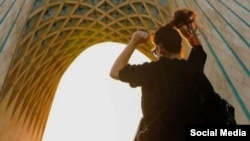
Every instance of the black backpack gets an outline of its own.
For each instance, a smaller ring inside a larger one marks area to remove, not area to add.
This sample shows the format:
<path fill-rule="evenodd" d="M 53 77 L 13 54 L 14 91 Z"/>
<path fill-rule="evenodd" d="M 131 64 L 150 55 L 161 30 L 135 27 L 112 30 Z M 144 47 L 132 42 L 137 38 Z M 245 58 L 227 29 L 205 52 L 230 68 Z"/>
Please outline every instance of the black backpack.
<path fill-rule="evenodd" d="M 217 92 L 215 92 L 212 85 L 204 74 L 202 74 L 198 82 L 199 82 L 198 86 L 200 97 L 200 104 L 199 102 L 200 108 L 200 124 L 217 124 L 236 125 L 237 123 L 235 117 L 235 108 L 226 100 L 222 98 L 221 97 Z"/>

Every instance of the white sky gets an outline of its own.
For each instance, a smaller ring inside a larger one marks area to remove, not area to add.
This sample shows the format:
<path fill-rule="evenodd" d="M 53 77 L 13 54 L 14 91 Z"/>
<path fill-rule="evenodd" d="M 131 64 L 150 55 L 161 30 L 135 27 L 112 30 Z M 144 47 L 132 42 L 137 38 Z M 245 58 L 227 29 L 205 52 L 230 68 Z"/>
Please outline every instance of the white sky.
<path fill-rule="evenodd" d="M 136 132 L 139 121 L 141 117 L 140 100 L 141 95 L 140 88 L 131 88 L 128 84 L 109 78 L 109 71 L 113 63 L 120 52 L 124 49 L 125 45 L 111 42 L 105 42 L 91 47 L 86 50 L 76 58 L 76 59 L 66 71 L 62 78 L 58 88 L 47 124 L 43 139 L 43 141 L 132 141 Z M 149 60 L 145 55 L 136 50 L 130 60 L 129 63 L 141 63 Z"/>

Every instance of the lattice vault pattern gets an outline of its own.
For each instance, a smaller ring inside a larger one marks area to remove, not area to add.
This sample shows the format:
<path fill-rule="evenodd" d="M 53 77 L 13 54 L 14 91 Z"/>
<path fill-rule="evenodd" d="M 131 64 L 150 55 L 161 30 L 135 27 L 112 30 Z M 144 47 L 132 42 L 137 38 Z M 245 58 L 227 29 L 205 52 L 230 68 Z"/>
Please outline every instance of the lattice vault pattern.
<path fill-rule="evenodd" d="M 6 108 L 7 111 L 9 107 L 14 106 L 12 116 L 17 116 L 18 120 L 23 119 L 23 124 L 28 124 L 28 128 L 35 134 L 43 132 L 44 128 L 54 95 L 56 89 L 62 75 L 73 60 L 84 50 L 94 44 L 106 41 L 110 41 L 124 43 L 128 42 L 132 33 L 138 29 L 149 29 L 161 26 L 166 22 L 168 15 L 165 5 L 166 1 L 150 0 L 144 0 L 143 2 L 138 0 L 87 0 L 83 1 L 73 0 L 35 0 L 24 29 L 22 37 L 13 57 L 12 64 L 8 73 L 8 79 L 5 83 L 3 91 L 4 95 L 11 94 Z M 152 58 L 150 51 L 152 47 L 150 43 L 138 49 L 143 52 L 150 58 Z"/>
<path fill-rule="evenodd" d="M 248 124 L 250 120 L 250 105 L 249 101 L 250 81 L 250 42 L 249 25 L 250 3 L 246 0 L 146 0 L 0 0 L 0 27 L 1 31 L 0 38 L 0 69 L 0 140 L 6 141 L 40 141 L 43 135 L 43 133 L 57 86 L 64 72 L 75 58 L 86 49 L 94 44 L 109 41 L 117 42 L 126 44 L 131 37 L 131 34 L 138 29 L 145 30 L 157 28 L 165 24 L 173 14 L 174 10 L 187 7 L 196 10 L 199 18 L 198 25 L 202 25 L 199 36 L 208 55 L 205 71 L 218 92 L 235 106 L 236 110 L 236 117 L 239 122 L 243 124 Z M 152 44 L 148 42 L 137 49 L 151 59 L 154 59 L 151 54 Z M 23 16 L 28 19 L 21 19 Z M 21 38 L 19 37 L 22 30 Z"/>

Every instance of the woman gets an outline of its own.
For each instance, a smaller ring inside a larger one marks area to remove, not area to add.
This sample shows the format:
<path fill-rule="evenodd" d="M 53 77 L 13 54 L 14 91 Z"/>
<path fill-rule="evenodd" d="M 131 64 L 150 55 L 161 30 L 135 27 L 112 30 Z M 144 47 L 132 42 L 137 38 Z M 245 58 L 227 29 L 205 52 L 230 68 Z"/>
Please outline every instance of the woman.
<path fill-rule="evenodd" d="M 156 47 L 155 54 L 159 57 L 157 61 L 146 62 L 139 65 L 133 65 L 128 63 L 129 59 L 138 45 L 147 42 L 149 38 L 149 34 L 144 31 L 136 31 L 133 35 L 126 48 L 119 55 L 113 65 L 110 72 L 110 76 L 115 79 L 128 83 L 132 87 L 141 87 L 142 95 L 142 99 L 141 104 L 143 116 L 143 121 L 141 125 L 136 139 L 142 141 L 164 141 L 168 140 L 175 141 L 180 141 L 185 139 L 185 128 L 187 124 L 191 124 L 198 123 L 199 121 L 198 113 L 196 109 L 199 100 L 191 88 L 195 82 L 197 72 L 203 71 L 204 61 L 199 61 L 194 57 L 188 60 L 186 60 L 181 57 L 182 42 L 182 36 L 181 31 L 188 38 L 191 45 L 195 46 L 198 50 L 203 51 L 199 41 L 194 32 L 194 16 L 192 11 L 185 9 L 184 10 L 176 11 L 175 14 L 174 19 L 165 26 L 157 30 L 154 37 L 154 43 Z M 206 58 L 206 53 L 201 53 Z"/>

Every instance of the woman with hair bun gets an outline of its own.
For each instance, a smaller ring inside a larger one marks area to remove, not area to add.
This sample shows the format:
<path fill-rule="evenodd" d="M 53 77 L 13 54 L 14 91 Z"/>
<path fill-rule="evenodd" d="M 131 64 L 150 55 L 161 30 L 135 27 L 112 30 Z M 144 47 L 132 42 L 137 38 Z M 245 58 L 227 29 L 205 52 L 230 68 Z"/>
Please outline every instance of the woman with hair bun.
<path fill-rule="evenodd" d="M 201 62 L 195 59 L 195 57 L 187 60 L 181 57 L 182 42 L 184 35 L 192 46 L 200 46 L 200 43 L 195 34 L 195 16 L 193 11 L 186 9 L 176 11 L 172 20 L 167 24 L 157 30 L 154 36 L 155 51 L 154 52 L 158 59 L 157 61 L 146 62 L 142 64 L 128 64 L 129 59 L 138 45 L 147 42 L 149 38 L 149 34 L 144 31 L 136 31 L 133 35 L 127 46 L 120 54 L 115 61 L 110 71 L 110 76 L 114 79 L 127 83 L 132 87 L 141 87 L 142 96 L 141 97 L 141 104 L 143 117 L 138 130 L 135 140 L 138 141 L 185 141 L 185 127 L 189 124 L 197 124 L 199 121 L 198 113 L 196 109 L 198 105 L 198 98 L 192 90 L 192 86 L 195 82 L 197 72 L 203 70 Z M 189 105 L 191 101 L 193 105 Z"/>

